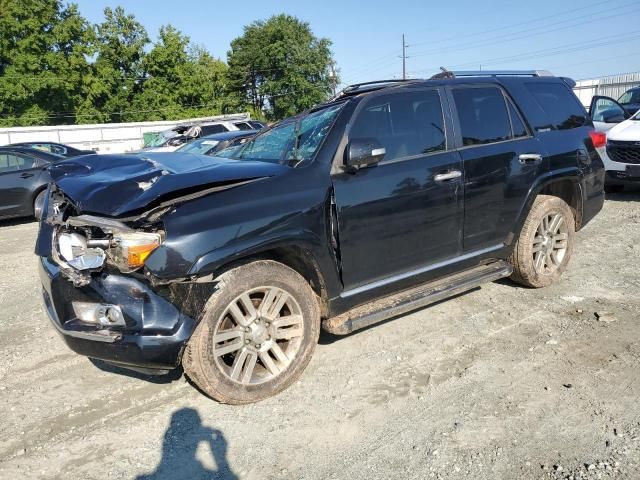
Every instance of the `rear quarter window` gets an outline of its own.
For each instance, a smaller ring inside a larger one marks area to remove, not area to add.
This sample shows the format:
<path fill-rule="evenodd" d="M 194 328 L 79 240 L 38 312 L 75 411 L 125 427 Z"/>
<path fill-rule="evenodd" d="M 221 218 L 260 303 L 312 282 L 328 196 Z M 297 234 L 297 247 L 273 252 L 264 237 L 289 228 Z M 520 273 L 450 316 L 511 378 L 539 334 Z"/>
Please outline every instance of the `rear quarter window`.
<path fill-rule="evenodd" d="M 525 84 L 527 90 L 531 93 L 538 104 L 546 114 L 547 122 L 538 122 L 534 127 L 537 131 L 552 130 L 564 130 L 576 128 L 583 126 L 587 124 L 587 119 L 586 112 L 578 100 L 568 87 L 561 83 L 531 82 Z"/>

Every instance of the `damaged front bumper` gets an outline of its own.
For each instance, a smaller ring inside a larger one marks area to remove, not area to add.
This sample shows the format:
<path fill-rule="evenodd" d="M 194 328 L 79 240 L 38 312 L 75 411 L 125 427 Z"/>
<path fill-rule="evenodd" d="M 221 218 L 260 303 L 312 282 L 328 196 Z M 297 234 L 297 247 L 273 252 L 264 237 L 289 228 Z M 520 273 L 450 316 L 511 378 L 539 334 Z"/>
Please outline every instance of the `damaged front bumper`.
<path fill-rule="evenodd" d="M 180 364 L 182 352 L 196 325 L 195 320 L 186 315 L 164 297 L 149 287 L 147 283 L 130 276 L 104 273 L 92 276 L 89 283 L 81 287 L 74 286 L 68 279 L 64 278 L 58 266 L 46 257 L 40 257 L 40 277 L 42 282 L 44 303 L 51 321 L 66 343 L 76 353 L 122 366 L 138 369 L 156 369 L 158 373 L 175 368 Z M 78 318 L 73 307 L 74 302 L 118 305 L 124 317 L 124 325 L 110 327 L 99 323 L 89 323 Z"/>

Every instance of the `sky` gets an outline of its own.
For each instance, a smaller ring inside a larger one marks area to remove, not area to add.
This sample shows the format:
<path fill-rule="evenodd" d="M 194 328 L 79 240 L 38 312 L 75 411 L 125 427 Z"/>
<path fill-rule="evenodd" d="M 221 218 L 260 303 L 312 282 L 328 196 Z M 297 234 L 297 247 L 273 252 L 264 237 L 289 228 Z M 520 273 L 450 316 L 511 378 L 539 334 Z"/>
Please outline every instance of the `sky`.
<path fill-rule="evenodd" d="M 232 1 L 183 0 L 179 2 L 166 0 L 74 0 L 83 15 L 95 24 L 103 20 L 103 8 L 121 6 L 144 25 L 152 39 L 156 38 L 160 26 L 170 23 L 189 36 L 193 42 L 205 46 L 214 56 L 225 60 L 231 40 L 241 35 L 244 26 L 280 13 L 293 15 L 309 23 L 316 36 L 330 39 L 342 85 L 378 79 L 402 78 L 402 34 L 406 36 L 407 76 L 411 78 L 428 78 L 442 66 L 452 70 L 545 69 L 559 76 L 568 76 L 577 80 L 615 74 L 640 71 L 640 2 L 636 0 L 587 0 L 564 2 L 556 0 L 516 1 L 457 0 L 442 1 L 370 0 L 365 2 L 326 0 L 311 2 L 307 1 L 245 0 L 238 4 Z"/>

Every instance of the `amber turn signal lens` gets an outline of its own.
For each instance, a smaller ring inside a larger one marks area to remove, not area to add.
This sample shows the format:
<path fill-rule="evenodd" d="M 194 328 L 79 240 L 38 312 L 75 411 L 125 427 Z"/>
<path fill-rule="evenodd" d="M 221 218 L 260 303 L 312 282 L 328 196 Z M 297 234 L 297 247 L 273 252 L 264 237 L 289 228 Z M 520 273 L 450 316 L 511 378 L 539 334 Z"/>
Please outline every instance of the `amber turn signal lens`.
<path fill-rule="evenodd" d="M 142 266 L 148 257 L 160 244 L 155 242 L 154 243 L 142 245 L 129 246 L 127 250 L 127 258 L 128 264 L 130 268 L 138 268 Z"/>

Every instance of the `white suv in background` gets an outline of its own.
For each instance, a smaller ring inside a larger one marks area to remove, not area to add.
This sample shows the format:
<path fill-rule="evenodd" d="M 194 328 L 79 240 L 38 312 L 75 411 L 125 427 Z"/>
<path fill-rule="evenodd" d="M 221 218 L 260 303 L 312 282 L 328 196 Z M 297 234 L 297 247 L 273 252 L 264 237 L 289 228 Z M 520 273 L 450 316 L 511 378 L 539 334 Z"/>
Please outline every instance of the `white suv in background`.
<path fill-rule="evenodd" d="M 606 134 L 606 145 L 603 138 L 602 144 L 596 147 L 601 156 L 606 170 L 606 182 L 605 189 L 610 192 L 623 190 L 624 186 L 633 183 L 640 185 L 640 110 L 631 116 L 618 102 L 609 97 L 595 96 L 592 100 L 590 108 L 590 114 L 597 130 Z"/>

